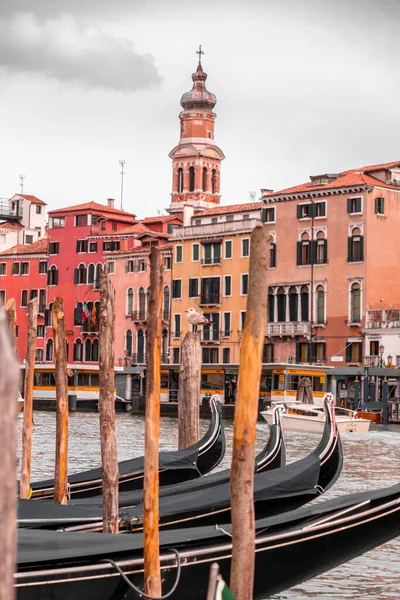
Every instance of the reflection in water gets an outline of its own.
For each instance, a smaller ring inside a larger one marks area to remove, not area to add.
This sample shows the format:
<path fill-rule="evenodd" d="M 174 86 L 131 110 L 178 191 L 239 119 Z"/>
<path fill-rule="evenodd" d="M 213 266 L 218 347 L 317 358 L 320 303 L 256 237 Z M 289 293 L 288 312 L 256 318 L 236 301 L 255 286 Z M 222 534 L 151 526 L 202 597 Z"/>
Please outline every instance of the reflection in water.
<path fill-rule="evenodd" d="M 357 600 L 392 600 L 400 597 L 399 583 L 400 563 L 400 537 L 370 552 L 312 580 L 275 596 L 275 600 L 291 600 L 317 597 L 322 600 L 352 599 Z M 328 499 L 343 494 L 385 487 L 400 482 L 400 427 L 392 425 L 385 430 L 379 426 L 373 426 L 367 435 L 349 434 L 343 437 L 344 465 L 340 478 L 324 497 Z M 100 462 L 99 415 L 90 413 L 71 413 L 69 424 L 69 473 L 76 472 L 98 466 Z M 55 434 L 55 413 L 35 412 L 34 417 L 31 481 L 54 477 Z M 141 455 L 144 450 L 144 417 L 123 414 L 116 417 L 119 461 Z M 290 432 L 286 434 L 288 461 L 296 460 L 310 453 L 319 440 L 317 436 Z M 160 450 L 172 450 L 177 448 L 178 433 L 176 419 L 163 418 L 161 427 Z M 219 469 L 230 466 L 233 423 L 226 422 L 227 453 Z M 263 422 L 258 422 L 257 450 L 261 449 L 268 435 L 267 425 Z M 201 419 L 201 432 L 206 431 L 209 421 Z M 22 414 L 19 419 L 19 440 L 21 440 Z"/>

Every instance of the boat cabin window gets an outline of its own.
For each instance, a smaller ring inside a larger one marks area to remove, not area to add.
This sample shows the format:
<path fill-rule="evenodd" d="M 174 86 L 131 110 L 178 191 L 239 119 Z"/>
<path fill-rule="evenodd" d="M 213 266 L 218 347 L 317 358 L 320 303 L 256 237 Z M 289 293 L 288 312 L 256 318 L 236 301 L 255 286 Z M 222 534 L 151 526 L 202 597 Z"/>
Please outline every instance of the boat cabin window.
<path fill-rule="evenodd" d="M 79 373 L 78 376 L 78 384 L 77 382 L 78 387 L 98 387 L 99 385 L 99 375 L 95 373 Z"/>
<path fill-rule="evenodd" d="M 54 373 L 48 372 L 35 372 L 34 377 L 34 386 L 45 387 L 54 387 L 55 385 L 55 377 Z"/>
<path fill-rule="evenodd" d="M 273 377 L 273 390 L 284 390 L 284 376 L 282 377 L 283 374 L 274 374 Z"/>
<path fill-rule="evenodd" d="M 211 392 L 217 390 L 224 390 L 224 385 L 223 380 L 224 376 L 223 373 L 201 373 L 201 389 L 204 391 L 210 390 Z"/>
<path fill-rule="evenodd" d="M 300 380 L 300 376 L 298 375 L 289 375 L 288 374 L 287 379 L 286 389 L 292 391 L 297 391 L 299 382 Z"/>
<path fill-rule="evenodd" d="M 318 392 L 323 392 L 324 390 L 324 385 L 326 378 L 325 374 L 320 374 L 322 375 L 317 375 L 313 377 L 313 391 Z"/>

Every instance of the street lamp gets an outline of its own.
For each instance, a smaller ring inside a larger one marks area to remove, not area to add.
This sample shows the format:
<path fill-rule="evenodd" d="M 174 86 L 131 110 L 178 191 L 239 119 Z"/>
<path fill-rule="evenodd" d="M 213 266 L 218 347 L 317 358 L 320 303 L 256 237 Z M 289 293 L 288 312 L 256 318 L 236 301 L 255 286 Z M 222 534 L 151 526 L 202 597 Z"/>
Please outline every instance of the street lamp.
<path fill-rule="evenodd" d="M 379 365 L 378 363 L 379 368 L 384 368 L 385 364 L 384 363 L 383 356 L 384 350 L 384 346 L 381 344 L 379 348 L 380 356 L 379 361 Z"/>

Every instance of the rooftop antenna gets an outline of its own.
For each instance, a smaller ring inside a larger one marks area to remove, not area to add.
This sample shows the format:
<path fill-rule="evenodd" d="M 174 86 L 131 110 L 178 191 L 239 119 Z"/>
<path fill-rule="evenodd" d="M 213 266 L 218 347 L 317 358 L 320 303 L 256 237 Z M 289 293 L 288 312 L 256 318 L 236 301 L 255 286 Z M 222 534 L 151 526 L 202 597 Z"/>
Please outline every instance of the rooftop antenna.
<path fill-rule="evenodd" d="M 24 182 L 25 175 L 24 174 L 20 174 L 19 176 L 20 188 L 20 193 L 23 194 Z"/>
<path fill-rule="evenodd" d="M 120 170 L 121 178 L 121 210 L 123 210 L 123 191 L 124 177 L 125 173 L 124 170 L 125 160 L 119 160 L 119 163 L 121 167 L 121 172 Z"/>
<path fill-rule="evenodd" d="M 254 202 L 255 202 L 257 192 L 255 191 L 250 191 L 249 194 L 249 201 L 253 203 Z"/>

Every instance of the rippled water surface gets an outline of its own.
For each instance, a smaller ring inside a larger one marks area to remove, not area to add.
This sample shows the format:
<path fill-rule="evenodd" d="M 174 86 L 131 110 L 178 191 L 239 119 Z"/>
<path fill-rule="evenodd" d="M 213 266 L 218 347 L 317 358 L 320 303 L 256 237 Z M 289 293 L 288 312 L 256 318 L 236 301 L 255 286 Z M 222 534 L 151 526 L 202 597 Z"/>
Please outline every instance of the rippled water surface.
<path fill-rule="evenodd" d="M 290 600 L 306 598 L 316 598 L 327 600 L 353 599 L 358 600 L 391 600 L 400 599 L 400 537 L 370 552 L 312 580 L 274 596 L 275 600 Z M 385 429 L 380 426 L 373 426 L 367 435 L 348 434 L 343 436 L 344 466 L 339 480 L 324 497 L 328 499 L 341 494 L 374 489 L 391 485 L 400 482 L 400 426 L 392 425 Z M 69 425 L 69 473 L 98 466 L 100 461 L 99 416 L 93 413 L 71 413 Z M 32 481 L 54 476 L 55 413 L 34 412 L 34 421 L 32 457 Z M 118 458 L 122 460 L 144 454 L 144 418 L 127 414 L 117 415 Z M 317 436 L 289 432 L 286 436 L 289 463 L 308 454 L 318 442 Z M 160 450 L 177 449 L 177 419 L 163 418 L 161 425 Z M 233 423 L 228 421 L 226 425 L 227 452 L 220 469 L 229 466 L 231 457 L 231 442 L 233 431 Z M 258 422 L 257 450 L 262 447 L 268 434 L 268 427 L 264 422 Z M 208 421 L 201 420 L 201 432 L 207 429 Z M 21 438 L 22 414 L 19 418 L 19 441 Z"/>

